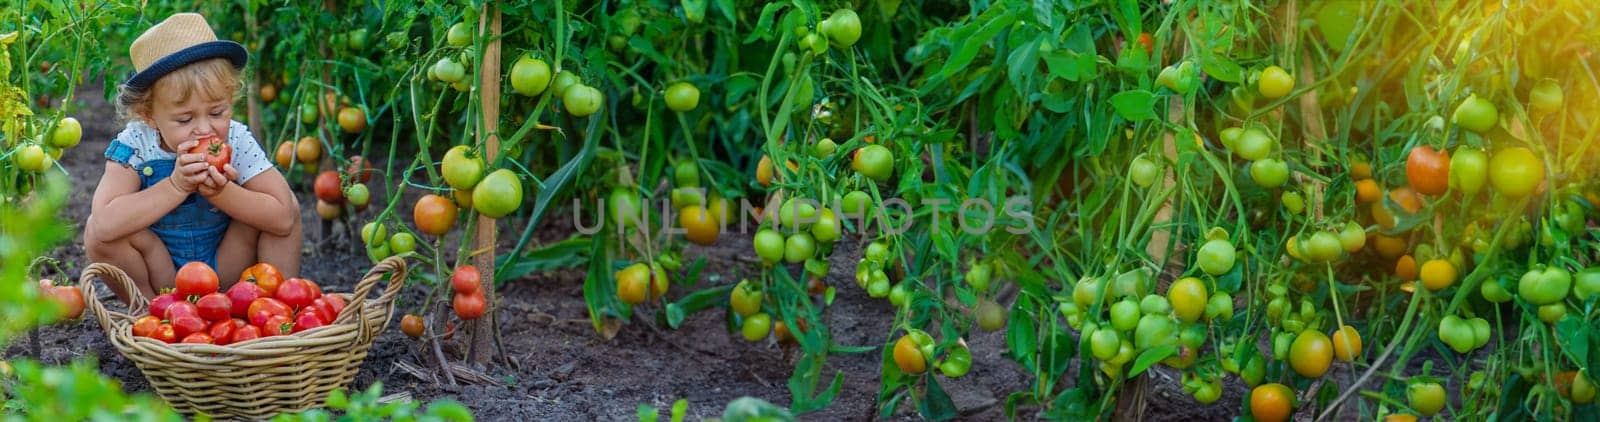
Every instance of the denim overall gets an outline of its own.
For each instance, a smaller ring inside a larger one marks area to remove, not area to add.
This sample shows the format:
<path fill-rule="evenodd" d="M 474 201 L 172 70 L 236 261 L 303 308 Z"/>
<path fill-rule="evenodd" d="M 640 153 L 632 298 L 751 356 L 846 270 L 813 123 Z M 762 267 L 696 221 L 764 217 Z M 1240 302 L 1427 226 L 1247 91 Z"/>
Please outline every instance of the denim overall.
<path fill-rule="evenodd" d="M 176 269 L 192 261 L 201 261 L 212 267 L 216 268 L 216 252 L 232 218 L 212 205 L 202 194 L 191 193 L 184 201 L 149 227 L 162 241 L 168 249 Z M 165 158 L 147 161 L 133 168 L 141 176 L 141 191 L 159 183 L 172 183 L 164 181 L 174 171 L 175 159 Z M 128 153 L 132 149 L 114 140 L 107 152 L 107 158 L 126 163 Z"/>

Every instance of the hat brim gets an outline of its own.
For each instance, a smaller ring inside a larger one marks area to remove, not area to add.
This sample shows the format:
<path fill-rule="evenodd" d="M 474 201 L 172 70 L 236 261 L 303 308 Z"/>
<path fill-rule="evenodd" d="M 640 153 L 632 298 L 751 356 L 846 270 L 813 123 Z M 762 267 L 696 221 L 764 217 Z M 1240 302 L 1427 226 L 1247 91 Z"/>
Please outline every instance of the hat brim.
<path fill-rule="evenodd" d="M 141 89 L 147 89 L 163 76 L 184 66 L 203 60 L 215 58 L 224 58 L 229 60 L 234 67 L 242 69 L 247 61 L 248 53 L 244 47 L 236 42 L 224 40 L 219 40 L 197 44 L 168 55 L 159 59 L 142 71 L 137 72 L 130 77 L 126 83 L 130 88 Z"/>

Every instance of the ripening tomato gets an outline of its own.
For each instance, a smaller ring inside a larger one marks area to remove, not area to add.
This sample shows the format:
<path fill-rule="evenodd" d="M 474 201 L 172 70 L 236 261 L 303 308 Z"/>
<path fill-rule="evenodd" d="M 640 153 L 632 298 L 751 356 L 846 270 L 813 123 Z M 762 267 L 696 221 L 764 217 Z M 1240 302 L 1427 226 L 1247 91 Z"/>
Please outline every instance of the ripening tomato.
<path fill-rule="evenodd" d="M 479 318 L 485 313 L 487 306 L 486 298 L 482 291 L 471 294 L 458 294 L 454 296 L 453 303 L 453 309 L 459 318 L 466 320 L 473 320 Z"/>
<path fill-rule="evenodd" d="M 262 262 L 248 267 L 241 275 L 239 283 L 253 283 L 257 285 L 264 294 L 264 296 L 270 296 L 275 293 L 278 287 L 284 279 L 283 275 L 276 267 L 271 264 Z"/>
<path fill-rule="evenodd" d="M 868 178 L 880 182 L 886 181 L 893 172 L 894 160 L 893 154 L 888 148 L 881 145 L 872 144 L 857 150 L 852 161 L 852 168 Z"/>
<path fill-rule="evenodd" d="M 345 200 L 340 178 L 338 172 L 331 170 L 327 170 L 318 174 L 314 182 L 314 189 L 315 197 L 320 201 L 335 205 L 343 204 Z"/>
<path fill-rule="evenodd" d="M 274 162 L 280 167 L 286 170 L 290 168 L 294 162 L 295 144 L 294 142 L 286 141 L 279 144 L 274 155 Z"/>
<path fill-rule="evenodd" d="M 321 143 L 315 138 L 307 136 L 300 139 L 295 145 L 295 157 L 298 162 L 310 164 L 316 163 L 321 157 L 322 149 Z"/>
<path fill-rule="evenodd" d="M 1317 378 L 1326 373 L 1331 364 L 1334 346 L 1328 336 L 1319 331 L 1308 329 L 1297 335 L 1291 346 L 1289 361 L 1296 373 L 1308 378 Z"/>
<path fill-rule="evenodd" d="M 650 269 L 645 263 L 635 263 L 613 274 L 616 280 L 618 296 L 622 301 L 631 305 L 637 305 L 645 302 L 650 294 L 650 277 Z"/>
<path fill-rule="evenodd" d="M 292 308 L 280 300 L 269 297 L 263 297 L 253 301 L 247 310 L 248 321 L 251 325 L 264 326 L 268 318 L 275 316 L 281 316 L 287 318 L 294 313 Z"/>
<path fill-rule="evenodd" d="M 1456 280 L 1458 273 L 1457 269 L 1448 260 L 1440 259 L 1432 259 L 1422 264 L 1419 275 L 1424 286 L 1430 290 L 1437 291 L 1453 285 Z"/>
<path fill-rule="evenodd" d="M 176 274 L 176 294 L 181 298 L 197 297 L 216 292 L 219 285 L 218 277 L 214 270 L 204 262 L 192 261 L 181 267 Z"/>
<path fill-rule="evenodd" d="M 749 342 L 756 342 L 766 338 L 770 331 L 772 325 L 770 316 L 765 313 L 756 313 L 744 319 L 742 323 L 741 330 L 742 337 Z"/>
<path fill-rule="evenodd" d="M 415 205 L 413 215 L 415 224 L 420 232 L 437 236 L 441 236 L 449 232 L 457 220 L 457 207 L 450 200 L 442 196 L 431 194 L 427 194 L 418 199 Z"/>
<path fill-rule="evenodd" d="M 1353 326 L 1345 325 L 1333 333 L 1331 340 L 1334 350 L 1335 357 L 1340 360 L 1348 362 L 1352 361 L 1361 354 L 1362 346 L 1362 342 L 1360 334 Z"/>
<path fill-rule="evenodd" d="M 763 155 L 761 159 L 758 162 L 756 173 L 757 182 L 764 187 L 769 187 L 775 174 L 775 166 L 770 156 Z"/>
<path fill-rule="evenodd" d="M 400 328 L 403 333 L 412 338 L 419 338 L 424 333 L 425 329 L 424 323 L 421 317 L 413 314 L 406 314 L 402 319 Z"/>
<path fill-rule="evenodd" d="M 1407 395 L 1410 406 L 1424 417 L 1433 416 L 1444 408 L 1447 397 L 1444 389 L 1439 383 L 1421 382 L 1410 385 L 1407 390 Z"/>
<path fill-rule="evenodd" d="M 1509 197 L 1518 198 L 1526 196 L 1531 193 L 1545 180 L 1545 168 L 1543 160 L 1526 147 L 1513 147 L 1499 151 L 1489 161 L 1489 177 L 1491 184 L 1497 192 Z"/>
<path fill-rule="evenodd" d="M 365 112 L 361 109 L 356 107 L 343 107 L 338 111 L 337 118 L 337 123 L 344 132 L 348 134 L 357 134 L 364 130 L 367 126 L 367 120 Z"/>
<path fill-rule="evenodd" d="M 1381 199 L 1382 191 L 1377 182 L 1371 179 L 1363 179 L 1355 182 L 1356 190 L 1356 203 L 1363 204 L 1374 203 Z"/>
<path fill-rule="evenodd" d="M 1173 314 L 1181 321 L 1186 323 L 1197 321 L 1203 313 L 1208 302 L 1207 289 L 1203 281 L 1193 277 L 1186 277 L 1172 283 L 1169 287 L 1167 294 L 1168 301 L 1172 308 Z"/>
<path fill-rule="evenodd" d="M 1287 420 L 1292 413 L 1295 398 L 1292 390 L 1287 386 L 1276 383 L 1258 385 L 1252 390 L 1250 400 L 1251 415 L 1257 420 L 1263 422 L 1281 422 Z"/>
<path fill-rule="evenodd" d="M 749 316 L 759 312 L 764 298 L 764 292 L 754 283 L 748 280 L 743 280 L 731 290 L 729 300 L 731 309 L 736 313 L 742 316 Z"/>
<path fill-rule="evenodd" d="M 203 296 L 195 302 L 198 311 L 198 315 L 208 321 L 221 321 L 228 320 L 232 311 L 233 303 L 229 296 L 221 293 L 212 293 Z"/>
<path fill-rule="evenodd" d="M 156 331 L 162 324 L 162 319 L 159 317 L 147 315 L 138 319 L 132 324 L 131 329 L 132 335 L 139 337 L 152 337 Z"/>
<path fill-rule="evenodd" d="M 907 374 L 915 375 L 920 374 L 926 371 L 927 359 L 917 342 L 911 338 L 911 334 L 906 334 L 896 341 L 893 347 L 893 359 L 900 371 Z"/>
<path fill-rule="evenodd" d="M 1290 93 L 1294 87 L 1295 83 L 1293 77 L 1281 67 L 1275 65 L 1268 67 L 1262 71 L 1257 81 L 1259 93 L 1266 99 L 1273 99 L 1280 98 Z"/>
<path fill-rule="evenodd" d="M 1436 149 L 1431 146 L 1418 146 L 1411 149 L 1407 159 L 1406 168 L 1406 173 L 1409 184 L 1417 192 L 1426 195 L 1441 195 L 1447 191 L 1450 177 L 1450 169 L 1451 160 L 1447 152 Z"/>

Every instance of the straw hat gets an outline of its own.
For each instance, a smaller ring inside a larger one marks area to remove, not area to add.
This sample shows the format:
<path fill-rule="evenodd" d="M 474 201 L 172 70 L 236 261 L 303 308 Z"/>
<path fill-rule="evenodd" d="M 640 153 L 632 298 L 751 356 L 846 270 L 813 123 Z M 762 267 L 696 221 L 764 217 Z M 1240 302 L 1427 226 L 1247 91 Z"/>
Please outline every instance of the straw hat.
<path fill-rule="evenodd" d="M 135 73 L 126 81 L 127 86 L 137 89 L 147 89 L 163 76 L 186 65 L 202 60 L 216 58 L 226 58 L 237 68 L 242 68 L 247 61 L 248 53 L 241 45 L 233 41 L 219 40 L 203 16 L 196 13 L 179 13 L 170 17 L 146 31 L 133 42 L 129 50 Z"/>

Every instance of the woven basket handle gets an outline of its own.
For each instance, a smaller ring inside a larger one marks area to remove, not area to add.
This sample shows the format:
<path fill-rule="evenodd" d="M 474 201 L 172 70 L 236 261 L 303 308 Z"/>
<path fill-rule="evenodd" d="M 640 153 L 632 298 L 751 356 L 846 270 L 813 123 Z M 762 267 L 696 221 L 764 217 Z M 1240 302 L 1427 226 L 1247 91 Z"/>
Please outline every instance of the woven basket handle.
<path fill-rule="evenodd" d="M 123 319 L 130 319 L 132 315 L 142 315 L 146 313 L 149 305 L 149 300 L 134 286 L 133 282 L 123 270 L 112 265 L 104 263 L 93 263 L 83 270 L 79 279 L 79 286 L 83 290 L 87 306 L 102 327 L 111 327 L 112 317 L 117 317 Z M 115 283 L 129 293 L 132 302 L 127 306 L 128 314 L 123 314 L 108 310 L 101 301 L 95 280 L 101 280 L 109 286 Z"/>
<path fill-rule="evenodd" d="M 372 268 L 368 272 L 358 283 L 349 303 L 340 313 L 333 323 L 338 324 L 350 323 L 353 318 L 359 324 L 363 326 L 363 335 L 370 330 L 366 330 L 367 319 L 365 315 L 366 301 L 372 290 L 377 284 L 384 279 L 383 275 L 388 274 L 388 285 L 382 294 L 377 298 L 375 303 L 385 308 L 383 312 L 387 313 L 391 311 L 389 307 L 404 287 L 407 270 L 407 265 L 403 258 L 395 257 L 390 257 L 381 261 Z"/>

